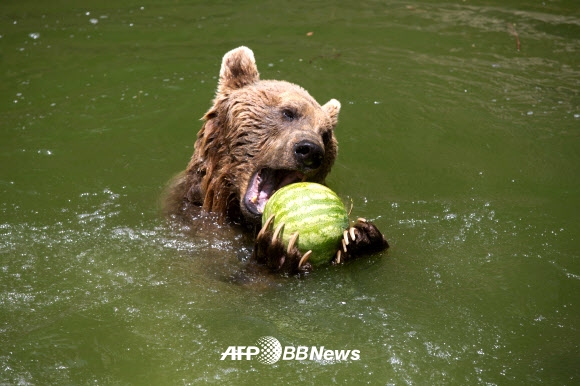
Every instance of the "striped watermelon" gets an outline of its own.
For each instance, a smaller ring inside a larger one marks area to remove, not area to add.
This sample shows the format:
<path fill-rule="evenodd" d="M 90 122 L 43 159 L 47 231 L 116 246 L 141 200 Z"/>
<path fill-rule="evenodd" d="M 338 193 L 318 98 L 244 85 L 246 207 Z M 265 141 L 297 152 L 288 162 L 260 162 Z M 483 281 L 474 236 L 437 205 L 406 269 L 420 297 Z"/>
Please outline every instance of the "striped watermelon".
<path fill-rule="evenodd" d="M 314 265 L 329 262 L 341 245 L 341 239 L 349 224 L 348 216 L 344 205 L 338 196 L 329 188 L 318 183 L 300 182 L 285 186 L 274 193 L 265 206 L 262 218 L 263 225 L 271 215 L 275 213 L 274 228 L 282 222 L 285 224 L 282 235 L 283 242 L 286 246 L 293 232 L 299 232 L 298 248 L 302 254 L 312 249 L 309 261 Z"/>

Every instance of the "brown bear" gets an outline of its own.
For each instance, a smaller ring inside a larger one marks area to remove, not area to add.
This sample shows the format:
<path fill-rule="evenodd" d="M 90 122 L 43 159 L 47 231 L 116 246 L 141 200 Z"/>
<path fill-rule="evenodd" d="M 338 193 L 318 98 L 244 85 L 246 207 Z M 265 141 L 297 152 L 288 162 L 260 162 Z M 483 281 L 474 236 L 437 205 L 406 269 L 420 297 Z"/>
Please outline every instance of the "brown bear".
<path fill-rule="evenodd" d="M 334 99 L 321 106 L 302 88 L 289 82 L 272 80 L 260 80 L 253 53 L 249 48 L 241 46 L 225 54 L 222 62 L 216 96 L 210 109 L 203 117 L 204 123 L 197 135 L 193 155 L 186 170 L 173 179 L 166 202 L 166 211 L 188 222 L 199 218 L 199 213 L 215 213 L 220 219 L 247 226 L 250 231 L 257 232 L 260 226 L 263 208 L 269 197 L 278 189 L 288 184 L 300 181 L 323 183 L 336 158 L 338 149 L 334 131 L 341 103 Z M 312 268 L 293 243 L 286 248 L 267 224 L 257 235 L 251 260 L 276 271 L 287 273 L 306 272 Z M 340 263 L 355 256 L 385 249 L 388 245 L 380 231 L 371 223 L 361 219 L 345 234 L 342 250 L 337 252 L 334 263 Z"/>

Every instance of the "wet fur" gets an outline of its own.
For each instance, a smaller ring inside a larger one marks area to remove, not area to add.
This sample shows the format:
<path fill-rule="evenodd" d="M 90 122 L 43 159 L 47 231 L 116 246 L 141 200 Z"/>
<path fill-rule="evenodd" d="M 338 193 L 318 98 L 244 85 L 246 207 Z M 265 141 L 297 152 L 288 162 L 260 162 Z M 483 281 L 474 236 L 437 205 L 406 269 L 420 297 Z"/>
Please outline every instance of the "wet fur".
<path fill-rule="evenodd" d="M 251 177 L 261 167 L 288 169 L 297 168 L 287 145 L 303 137 L 319 141 L 325 150 L 323 165 L 315 171 L 305 172 L 307 180 L 322 183 L 332 167 L 338 151 L 337 142 L 333 132 L 337 122 L 340 103 L 333 99 L 322 107 L 301 87 L 284 81 L 260 80 L 252 51 L 245 47 L 240 47 L 227 53 L 223 59 L 217 92 L 212 106 L 203 117 L 204 123 L 197 135 L 193 155 L 185 171 L 176 176 L 170 185 L 165 202 L 165 211 L 186 221 L 201 207 L 204 211 L 216 213 L 220 218 L 250 225 L 259 225 L 260 220 L 246 211 L 242 202 Z M 285 108 L 294 111 L 302 118 L 299 127 L 284 120 L 281 113 Z"/>

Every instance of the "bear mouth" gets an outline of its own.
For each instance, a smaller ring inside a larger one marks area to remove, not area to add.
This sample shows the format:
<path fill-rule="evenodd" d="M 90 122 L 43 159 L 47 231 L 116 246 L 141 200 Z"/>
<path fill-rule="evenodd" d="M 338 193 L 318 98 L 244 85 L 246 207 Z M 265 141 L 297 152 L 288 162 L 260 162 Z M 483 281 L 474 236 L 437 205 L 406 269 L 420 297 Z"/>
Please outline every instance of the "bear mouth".
<path fill-rule="evenodd" d="M 265 206 L 270 197 L 279 189 L 287 185 L 305 180 L 305 174 L 295 170 L 289 170 L 264 168 L 257 171 L 250 180 L 244 199 L 244 203 L 247 209 L 253 214 L 257 216 L 261 216 Z"/>

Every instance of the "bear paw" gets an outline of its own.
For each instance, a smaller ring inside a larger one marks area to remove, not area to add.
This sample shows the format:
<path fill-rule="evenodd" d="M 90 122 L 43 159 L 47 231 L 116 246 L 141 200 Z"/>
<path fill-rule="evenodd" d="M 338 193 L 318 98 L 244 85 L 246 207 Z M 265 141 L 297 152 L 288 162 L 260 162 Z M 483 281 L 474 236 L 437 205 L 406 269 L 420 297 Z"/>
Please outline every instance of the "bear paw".
<path fill-rule="evenodd" d="M 273 226 L 274 214 L 266 222 L 256 237 L 252 258 L 256 262 L 267 267 L 272 271 L 287 274 L 298 274 L 310 272 L 313 268 L 308 260 L 312 251 L 309 251 L 302 255 L 296 246 L 298 239 L 298 232 L 293 233 L 286 248 L 283 242 L 281 235 L 284 227 L 284 223 L 279 224 L 273 231 Z"/>
<path fill-rule="evenodd" d="M 360 217 L 355 224 L 347 230 L 344 231 L 342 242 L 342 249 L 339 249 L 332 262 L 334 264 L 340 264 L 348 260 L 358 257 L 362 255 L 366 255 L 382 251 L 389 247 L 388 243 L 382 234 L 374 224 Z"/>

